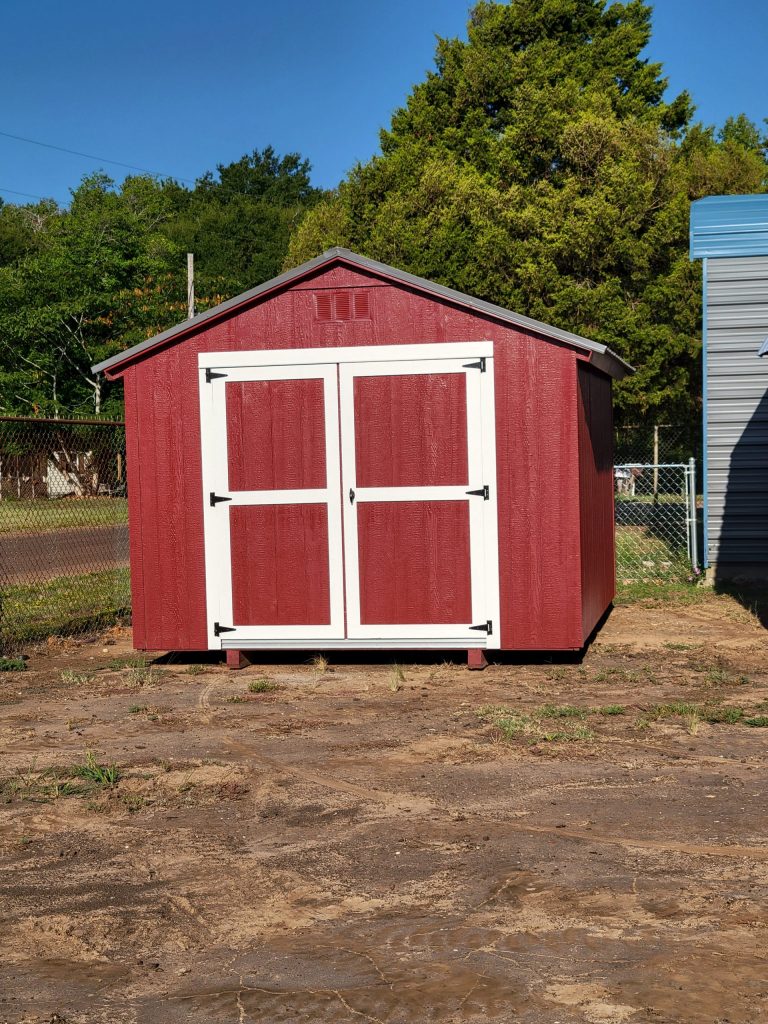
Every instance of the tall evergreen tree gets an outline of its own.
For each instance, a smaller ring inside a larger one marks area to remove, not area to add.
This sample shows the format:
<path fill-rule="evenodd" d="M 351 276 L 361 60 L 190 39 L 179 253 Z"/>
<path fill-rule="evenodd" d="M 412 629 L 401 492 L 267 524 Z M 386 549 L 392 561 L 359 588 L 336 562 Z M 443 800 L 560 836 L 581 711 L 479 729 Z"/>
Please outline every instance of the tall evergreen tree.
<path fill-rule="evenodd" d="M 751 192 L 766 188 L 766 164 L 760 135 L 744 117 L 729 121 L 721 133 L 690 126 L 693 109 L 687 92 L 667 102 L 661 66 L 641 57 L 650 36 L 650 7 L 638 0 L 608 5 L 602 0 L 482 0 L 472 9 L 467 41 L 440 39 L 435 68 L 413 91 L 381 137 L 381 154 L 353 171 L 336 193 L 309 212 L 289 246 L 288 266 L 315 255 L 331 244 L 345 245 L 434 280 L 607 343 L 640 370 L 619 389 L 620 412 L 626 421 L 648 416 L 681 416 L 693 411 L 699 388 L 696 367 L 700 308 L 698 270 L 687 258 L 689 200 L 714 192 Z"/>

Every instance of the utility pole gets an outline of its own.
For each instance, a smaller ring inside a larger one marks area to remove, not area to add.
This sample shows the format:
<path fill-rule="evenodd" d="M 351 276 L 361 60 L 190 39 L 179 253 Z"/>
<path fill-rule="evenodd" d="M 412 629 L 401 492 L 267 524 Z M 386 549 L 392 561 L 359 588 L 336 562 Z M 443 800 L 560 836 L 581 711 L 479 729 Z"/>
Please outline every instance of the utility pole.
<path fill-rule="evenodd" d="M 188 319 L 192 319 L 195 315 L 194 269 L 194 254 L 188 251 L 187 256 L 187 293 Z"/>

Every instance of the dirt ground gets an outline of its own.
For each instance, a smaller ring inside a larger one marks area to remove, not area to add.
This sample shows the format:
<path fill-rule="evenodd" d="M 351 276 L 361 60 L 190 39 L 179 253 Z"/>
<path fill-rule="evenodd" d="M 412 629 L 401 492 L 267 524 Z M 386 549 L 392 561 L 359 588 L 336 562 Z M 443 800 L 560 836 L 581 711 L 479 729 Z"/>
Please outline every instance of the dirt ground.
<path fill-rule="evenodd" d="M 440 658 L 418 664 L 268 663 L 229 673 L 221 664 L 132 664 L 127 630 L 85 645 L 54 645 L 30 657 L 27 672 L 0 674 L 0 1022 L 175 1024 L 179 1022 L 477 1022 L 750 1024 L 768 1017 L 768 856 L 765 765 L 768 739 L 768 634 L 751 613 L 730 598 L 713 596 L 693 605 L 643 604 L 616 608 L 582 660 L 506 662 L 478 674 Z"/>

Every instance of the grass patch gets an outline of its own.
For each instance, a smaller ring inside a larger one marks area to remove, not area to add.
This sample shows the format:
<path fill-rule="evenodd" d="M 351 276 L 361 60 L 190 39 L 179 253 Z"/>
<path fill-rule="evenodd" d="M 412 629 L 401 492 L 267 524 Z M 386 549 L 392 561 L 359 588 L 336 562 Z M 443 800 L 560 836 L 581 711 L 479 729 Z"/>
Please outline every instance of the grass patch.
<path fill-rule="evenodd" d="M 670 719 L 679 718 L 683 720 L 689 732 L 693 734 L 698 730 L 698 723 L 703 722 L 710 724 L 730 724 L 747 723 L 744 708 L 733 706 L 702 705 L 680 701 L 655 705 L 646 711 L 636 724 L 640 728 L 647 728 L 651 723 Z"/>
<path fill-rule="evenodd" d="M 107 667 L 109 670 L 118 671 L 127 668 L 143 668 L 149 666 L 149 659 L 142 655 L 136 655 L 111 659 Z"/>
<path fill-rule="evenodd" d="M 1 594 L 3 610 L 3 633 L 0 639 L 6 648 L 56 635 L 68 635 L 101 629 L 130 615 L 130 579 L 128 566 L 104 571 L 72 576 L 64 576 L 36 584 L 17 584 L 4 587 Z"/>
<path fill-rule="evenodd" d="M 133 704 L 128 709 L 128 714 L 138 714 L 146 712 L 149 710 L 147 705 L 143 705 Z"/>
<path fill-rule="evenodd" d="M 591 740 L 595 733 L 582 723 L 588 713 L 588 709 L 574 709 L 584 714 L 573 715 L 571 706 L 546 705 L 527 714 L 518 712 L 505 707 L 487 706 L 479 709 L 476 713 L 480 720 L 494 726 L 501 738 L 507 742 L 522 739 L 533 745 L 543 742 L 574 742 Z M 560 714 L 564 709 L 568 709 L 565 714 Z"/>
<path fill-rule="evenodd" d="M 607 705 L 591 709 L 592 713 L 604 716 L 618 716 L 623 715 L 627 712 L 623 705 L 612 704 L 614 705 Z"/>
<path fill-rule="evenodd" d="M 197 664 L 193 664 L 186 667 L 185 673 L 194 676 L 202 674 L 205 670 L 203 665 Z"/>
<path fill-rule="evenodd" d="M 83 764 L 60 768 L 50 768 L 39 770 L 33 765 L 30 769 L 18 771 L 12 776 L 0 778 L 0 801 L 7 803 L 14 801 L 28 801 L 38 803 L 49 803 L 64 797 L 77 796 L 89 796 L 115 787 L 121 778 L 121 771 L 117 765 L 100 765 L 92 752 L 87 752 Z"/>
<path fill-rule="evenodd" d="M 72 770 L 74 775 L 102 787 L 112 787 L 116 785 L 122 775 L 116 764 L 108 765 L 101 765 L 97 762 L 94 753 L 88 750 L 84 764 L 76 765 Z"/>
<path fill-rule="evenodd" d="M 87 684 L 92 678 L 91 674 L 83 673 L 78 673 L 71 669 L 66 669 L 61 672 L 60 677 L 61 682 L 67 685 L 71 685 L 78 686 Z"/>
<path fill-rule="evenodd" d="M 30 500 L 4 499 L 0 504 L 0 533 L 23 532 L 39 533 L 78 528 L 124 524 L 128 521 L 127 498 L 89 497 L 82 498 L 34 499 Z"/>
<path fill-rule="evenodd" d="M 0 672 L 11 672 L 26 671 L 27 668 L 26 663 L 22 657 L 0 657 Z"/>
<path fill-rule="evenodd" d="M 750 727 L 764 728 L 768 728 L 768 716 L 764 715 L 760 715 L 742 719 L 743 724 Z"/>
<path fill-rule="evenodd" d="M 264 693 L 273 691 L 279 688 L 277 684 L 266 678 L 261 678 L 251 681 L 248 685 L 248 689 L 250 693 Z"/>

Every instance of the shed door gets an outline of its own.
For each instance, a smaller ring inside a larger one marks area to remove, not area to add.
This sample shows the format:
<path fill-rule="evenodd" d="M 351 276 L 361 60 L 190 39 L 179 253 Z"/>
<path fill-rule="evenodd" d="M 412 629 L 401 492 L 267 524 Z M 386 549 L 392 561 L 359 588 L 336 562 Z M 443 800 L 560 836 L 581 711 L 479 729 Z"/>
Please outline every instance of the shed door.
<path fill-rule="evenodd" d="M 231 640 L 344 638 L 344 622 L 341 527 L 337 366 L 325 365 L 208 368 L 200 371 L 206 554 L 209 634 L 211 648 Z"/>
<path fill-rule="evenodd" d="M 493 382 L 493 359 L 444 358 L 403 361 L 341 363 L 340 390 L 347 636 L 351 638 L 409 639 L 466 641 L 469 645 L 497 647 L 499 602 Z"/>

